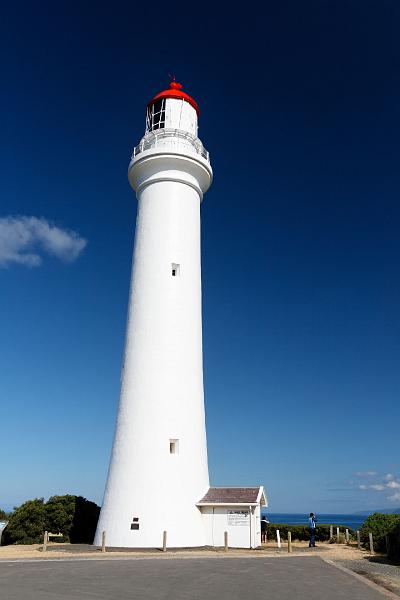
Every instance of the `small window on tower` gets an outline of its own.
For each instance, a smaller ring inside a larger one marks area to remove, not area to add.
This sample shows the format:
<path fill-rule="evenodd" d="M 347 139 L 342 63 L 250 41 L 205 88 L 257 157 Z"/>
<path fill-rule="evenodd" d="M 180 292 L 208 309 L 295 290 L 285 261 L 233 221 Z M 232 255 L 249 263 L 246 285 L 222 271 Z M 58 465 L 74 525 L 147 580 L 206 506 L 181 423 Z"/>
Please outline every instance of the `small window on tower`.
<path fill-rule="evenodd" d="M 175 263 L 172 263 L 171 268 L 171 275 L 175 277 L 180 275 L 180 265 Z"/>
<path fill-rule="evenodd" d="M 170 450 L 170 454 L 179 454 L 179 440 L 177 439 L 170 439 L 169 444 Z"/>

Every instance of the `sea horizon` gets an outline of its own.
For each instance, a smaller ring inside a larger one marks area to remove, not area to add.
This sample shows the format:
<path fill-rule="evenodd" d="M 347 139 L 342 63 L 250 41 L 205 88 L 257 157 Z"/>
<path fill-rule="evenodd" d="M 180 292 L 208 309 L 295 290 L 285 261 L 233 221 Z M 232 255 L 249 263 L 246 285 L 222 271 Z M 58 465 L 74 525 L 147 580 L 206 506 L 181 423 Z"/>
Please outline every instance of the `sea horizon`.
<path fill-rule="evenodd" d="M 348 513 L 316 513 L 317 525 L 322 524 L 348 527 L 355 530 L 360 529 L 369 515 L 352 514 Z M 267 511 L 263 511 L 263 515 L 266 515 L 271 524 L 298 525 L 308 525 L 309 513 L 276 513 Z"/>

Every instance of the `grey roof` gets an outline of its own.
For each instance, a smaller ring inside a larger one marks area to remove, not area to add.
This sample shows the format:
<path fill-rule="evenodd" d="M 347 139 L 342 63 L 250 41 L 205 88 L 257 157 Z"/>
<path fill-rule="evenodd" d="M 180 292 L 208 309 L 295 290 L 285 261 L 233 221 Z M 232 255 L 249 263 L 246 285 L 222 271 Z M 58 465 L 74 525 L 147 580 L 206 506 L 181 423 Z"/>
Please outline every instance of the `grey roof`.
<path fill-rule="evenodd" d="M 260 497 L 261 487 L 210 487 L 207 492 L 201 500 L 197 503 L 199 504 L 257 504 L 261 499 Z"/>

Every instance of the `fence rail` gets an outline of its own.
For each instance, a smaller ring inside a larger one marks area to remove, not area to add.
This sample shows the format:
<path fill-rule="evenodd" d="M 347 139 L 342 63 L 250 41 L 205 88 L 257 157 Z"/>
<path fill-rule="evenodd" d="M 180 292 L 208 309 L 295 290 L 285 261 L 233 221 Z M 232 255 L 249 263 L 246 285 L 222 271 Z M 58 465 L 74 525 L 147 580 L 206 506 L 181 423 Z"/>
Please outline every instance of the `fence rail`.
<path fill-rule="evenodd" d="M 132 155 L 132 159 L 142 152 L 149 149 L 158 148 L 168 150 L 190 150 L 200 155 L 208 161 L 209 161 L 209 153 L 204 147 L 199 139 L 192 135 L 178 130 L 167 129 L 157 132 L 153 132 L 145 136 L 141 142 L 134 149 Z"/>

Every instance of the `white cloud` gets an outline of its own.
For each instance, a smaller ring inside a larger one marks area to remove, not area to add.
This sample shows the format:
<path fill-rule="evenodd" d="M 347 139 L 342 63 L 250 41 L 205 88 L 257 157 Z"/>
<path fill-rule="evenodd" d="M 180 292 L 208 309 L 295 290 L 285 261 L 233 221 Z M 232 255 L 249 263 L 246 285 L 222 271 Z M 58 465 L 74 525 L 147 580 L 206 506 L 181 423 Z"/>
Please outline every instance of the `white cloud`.
<path fill-rule="evenodd" d="M 387 488 L 394 489 L 400 489 L 400 482 L 392 480 L 393 481 L 389 481 L 386 485 Z"/>
<path fill-rule="evenodd" d="M 20 216 L 15 217 L 9 216 L 0 219 L 0 267 L 6 267 L 14 263 L 34 267 L 39 266 L 42 262 L 42 253 L 46 252 L 66 262 L 71 262 L 77 258 L 87 244 L 86 240 L 73 231 L 59 228 L 43 218 Z"/>
<path fill-rule="evenodd" d="M 387 498 L 388 500 L 396 502 L 399 501 L 400 503 L 400 492 L 397 492 Z"/>
<path fill-rule="evenodd" d="M 369 486 L 371 490 L 372 489 L 377 491 L 381 491 L 385 489 L 385 486 L 381 484 L 374 484 Z"/>
<path fill-rule="evenodd" d="M 372 477 L 377 475 L 377 472 L 373 471 L 360 471 L 355 473 L 356 476 L 359 477 L 365 478 Z"/>
<path fill-rule="evenodd" d="M 393 480 L 395 478 L 393 474 L 389 473 L 385 475 L 383 479 L 387 481 Z"/>
<path fill-rule="evenodd" d="M 369 487 L 363 484 L 362 484 L 358 486 L 360 490 L 365 490 Z"/>

